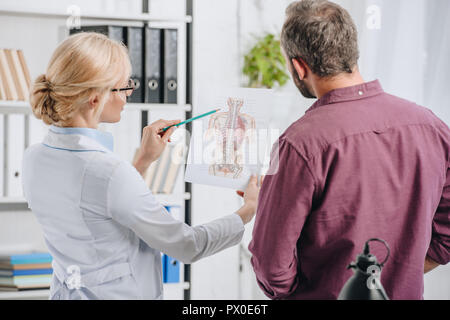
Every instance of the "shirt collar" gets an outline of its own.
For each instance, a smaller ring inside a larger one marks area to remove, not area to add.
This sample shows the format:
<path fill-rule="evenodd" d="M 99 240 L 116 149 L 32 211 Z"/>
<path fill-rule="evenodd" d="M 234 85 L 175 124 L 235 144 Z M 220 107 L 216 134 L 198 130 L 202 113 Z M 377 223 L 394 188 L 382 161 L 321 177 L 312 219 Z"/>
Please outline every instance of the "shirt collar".
<path fill-rule="evenodd" d="M 44 144 L 53 148 L 74 151 L 92 151 L 113 152 L 113 137 L 111 133 L 105 132 L 91 128 L 69 127 L 59 127 L 54 125 L 50 125 L 48 134 L 44 140 Z"/>
<path fill-rule="evenodd" d="M 373 81 L 354 86 L 336 89 L 332 90 L 327 93 L 313 104 L 306 112 L 308 112 L 318 107 L 331 104 L 348 101 L 353 101 L 367 98 L 384 92 L 378 79 Z"/>

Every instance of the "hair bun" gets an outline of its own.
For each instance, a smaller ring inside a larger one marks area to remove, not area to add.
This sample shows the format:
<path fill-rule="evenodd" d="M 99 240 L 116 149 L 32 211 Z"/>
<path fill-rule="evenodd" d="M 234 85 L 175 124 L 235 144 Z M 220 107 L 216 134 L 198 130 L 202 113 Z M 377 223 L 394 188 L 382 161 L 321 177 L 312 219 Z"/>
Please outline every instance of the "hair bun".
<path fill-rule="evenodd" d="M 42 74 L 35 79 L 33 86 L 30 96 L 30 102 L 32 110 L 34 114 L 38 119 L 42 119 L 46 124 L 52 124 L 57 122 L 60 120 L 58 115 L 56 111 L 54 110 L 55 102 L 52 92 L 53 87 L 50 81 L 47 79 L 45 74 Z"/>
<path fill-rule="evenodd" d="M 46 86 L 49 91 L 51 91 L 53 88 L 53 86 L 51 82 L 47 79 L 45 74 L 43 74 L 42 77 L 43 77 L 42 80 L 43 84 Z"/>

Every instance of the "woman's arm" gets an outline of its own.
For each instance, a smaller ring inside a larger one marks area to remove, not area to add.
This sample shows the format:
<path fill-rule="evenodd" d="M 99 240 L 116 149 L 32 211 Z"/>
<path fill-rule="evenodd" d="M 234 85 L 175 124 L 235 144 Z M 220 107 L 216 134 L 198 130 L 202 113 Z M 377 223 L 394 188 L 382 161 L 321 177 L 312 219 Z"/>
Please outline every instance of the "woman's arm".
<path fill-rule="evenodd" d="M 170 121 L 161 119 L 148 126 L 144 127 L 142 135 L 141 145 L 133 165 L 140 174 L 143 177 L 150 164 L 158 159 L 164 150 L 168 142 L 170 142 L 170 138 L 176 128 L 177 127 L 173 127 L 161 134 L 161 130 L 166 127 L 179 123 L 182 120 L 174 120 Z"/>
<path fill-rule="evenodd" d="M 151 163 L 152 162 L 148 163 L 144 161 L 138 157 L 133 164 L 133 165 L 143 178 L 146 171 L 151 164 Z"/>
<path fill-rule="evenodd" d="M 117 166 L 109 180 L 107 192 L 107 211 L 110 218 L 134 231 L 136 235 L 151 247 L 185 263 L 191 263 L 237 244 L 241 241 L 244 231 L 244 224 L 254 216 L 257 192 L 251 189 L 257 188 L 256 182 L 252 182 L 245 191 L 244 198 L 248 197 L 251 201 L 245 205 L 243 209 L 207 223 L 195 226 L 191 226 L 172 217 L 167 211 L 155 198 L 145 183 L 130 163 L 124 161 Z"/>

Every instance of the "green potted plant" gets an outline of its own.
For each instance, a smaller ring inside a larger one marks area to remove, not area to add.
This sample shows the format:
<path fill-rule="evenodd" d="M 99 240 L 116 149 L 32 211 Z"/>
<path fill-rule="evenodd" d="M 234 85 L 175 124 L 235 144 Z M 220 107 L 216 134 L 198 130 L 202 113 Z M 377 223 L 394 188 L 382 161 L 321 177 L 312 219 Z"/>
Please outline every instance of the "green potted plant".
<path fill-rule="evenodd" d="M 257 42 L 245 56 L 244 59 L 243 73 L 249 78 L 249 87 L 256 88 L 273 88 L 277 83 L 280 88 L 285 84 L 289 78 L 285 71 L 285 60 L 281 52 L 280 45 L 280 41 L 272 34 L 268 34 L 258 39 Z"/>

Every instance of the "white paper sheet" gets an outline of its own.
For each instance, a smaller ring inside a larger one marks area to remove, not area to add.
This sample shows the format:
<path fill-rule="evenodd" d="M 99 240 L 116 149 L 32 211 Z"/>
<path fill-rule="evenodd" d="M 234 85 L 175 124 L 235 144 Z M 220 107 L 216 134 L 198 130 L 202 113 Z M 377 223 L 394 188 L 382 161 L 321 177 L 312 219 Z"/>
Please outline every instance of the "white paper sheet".
<path fill-rule="evenodd" d="M 280 134 L 279 130 L 269 129 L 269 118 L 280 99 L 273 90 L 259 89 L 234 88 L 225 90 L 212 90 L 201 95 L 194 116 L 219 108 L 222 110 L 209 116 L 193 121 L 185 178 L 187 182 L 244 190 L 251 174 L 267 174 L 272 148 Z"/>

